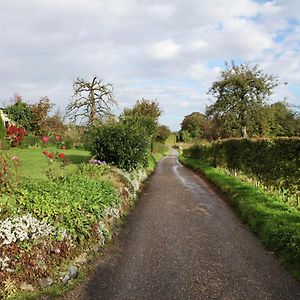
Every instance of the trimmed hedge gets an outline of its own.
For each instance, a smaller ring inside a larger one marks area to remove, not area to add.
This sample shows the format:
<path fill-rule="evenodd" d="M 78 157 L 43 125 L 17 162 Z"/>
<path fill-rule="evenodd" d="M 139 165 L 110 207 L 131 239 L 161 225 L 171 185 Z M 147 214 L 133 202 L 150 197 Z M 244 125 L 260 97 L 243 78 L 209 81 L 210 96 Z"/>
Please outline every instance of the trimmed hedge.
<path fill-rule="evenodd" d="M 215 167 L 222 167 L 234 172 L 240 172 L 248 176 L 257 180 L 267 186 L 271 186 L 281 190 L 286 194 L 292 194 L 300 197 L 300 138 L 276 138 L 274 139 L 234 139 L 222 140 L 209 145 L 195 145 L 188 149 L 184 150 L 184 157 L 200 159 L 209 163 Z"/>

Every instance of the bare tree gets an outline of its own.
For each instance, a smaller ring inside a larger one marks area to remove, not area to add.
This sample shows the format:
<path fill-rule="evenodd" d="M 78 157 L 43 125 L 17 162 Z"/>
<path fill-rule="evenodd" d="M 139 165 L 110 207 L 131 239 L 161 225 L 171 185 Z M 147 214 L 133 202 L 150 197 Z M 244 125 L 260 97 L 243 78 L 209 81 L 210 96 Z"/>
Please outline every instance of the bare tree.
<path fill-rule="evenodd" d="M 113 92 L 113 87 L 111 83 L 105 84 L 100 80 L 94 77 L 91 83 L 83 79 L 79 78 L 76 79 L 73 85 L 74 92 L 71 103 L 67 106 L 66 111 L 66 116 L 70 118 L 72 121 L 76 121 L 78 118 L 87 119 L 89 124 L 95 125 L 97 122 L 102 120 L 106 117 L 111 116 L 111 106 L 116 105 L 117 103 L 114 97 Z"/>

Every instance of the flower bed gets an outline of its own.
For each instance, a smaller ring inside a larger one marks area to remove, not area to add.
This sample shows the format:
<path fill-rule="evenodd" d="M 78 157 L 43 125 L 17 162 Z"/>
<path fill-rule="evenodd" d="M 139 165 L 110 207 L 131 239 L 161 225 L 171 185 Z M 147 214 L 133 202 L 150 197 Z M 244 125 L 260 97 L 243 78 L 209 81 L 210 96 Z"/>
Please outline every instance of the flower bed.
<path fill-rule="evenodd" d="M 126 212 L 135 198 L 143 180 L 147 177 L 145 170 L 139 170 L 129 173 L 103 163 L 92 162 L 88 164 L 82 164 L 76 173 L 66 177 L 43 181 L 22 180 L 18 188 L 12 192 L 7 192 L 0 194 L 0 298 L 8 298 L 16 294 L 22 289 L 35 291 L 53 283 L 66 283 L 71 277 L 66 273 L 66 264 L 71 264 L 78 269 L 83 261 L 77 258 L 101 248 L 112 237 L 114 225 Z"/>

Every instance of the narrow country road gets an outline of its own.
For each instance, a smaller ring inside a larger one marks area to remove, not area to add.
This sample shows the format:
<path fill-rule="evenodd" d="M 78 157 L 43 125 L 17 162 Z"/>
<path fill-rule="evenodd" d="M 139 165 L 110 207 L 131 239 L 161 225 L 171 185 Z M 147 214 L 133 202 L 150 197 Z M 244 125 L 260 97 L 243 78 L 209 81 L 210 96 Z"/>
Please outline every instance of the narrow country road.
<path fill-rule="evenodd" d="M 166 157 L 160 162 L 156 170 L 135 209 L 131 214 L 125 227 L 125 231 L 120 240 L 106 250 L 102 260 L 93 274 L 82 284 L 67 294 L 64 299 L 167 299 L 251 299 L 255 300 L 262 299 L 288 299 L 295 300 L 300 299 L 300 284 L 293 279 L 272 256 L 265 251 L 257 238 L 242 224 L 223 200 L 201 179 L 191 171 L 180 165 L 175 155 Z"/>

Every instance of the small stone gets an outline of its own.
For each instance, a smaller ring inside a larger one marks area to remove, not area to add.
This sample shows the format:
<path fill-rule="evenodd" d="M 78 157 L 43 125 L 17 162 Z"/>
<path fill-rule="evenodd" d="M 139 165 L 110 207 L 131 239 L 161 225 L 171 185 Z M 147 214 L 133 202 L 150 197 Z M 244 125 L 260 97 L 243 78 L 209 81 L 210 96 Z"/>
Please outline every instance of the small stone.
<path fill-rule="evenodd" d="M 63 277 L 62 281 L 64 285 L 66 285 L 70 279 L 70 275 L 68 274 L 67 274 Z"/>
<path fill-rule="evenodd" d="M 40 287 L 43 288 L 47 287 L 51 285 L 52 285 L 53 281 L 53 279 L 49 277 L 45 278 L 42 278 L 38 280 Z"/>
<path fill-rule="evenodd" d="M 74 279 L 77 278 L 78 274 L 78 268 L 75 266 L 70 266 L 68 269 L 69 274 L 70 278 Z"/>
<path fill-rule="evenodd" d="M 74 260 L 75 264 L 77 264 L 82 265 L 87 263 L 88 262 L 87 255 L 86 253 L 83 253 Z"/>
<path fill-rule="evenodd" d="M 92 248 L 93 252 L 95 252 L 96 253 L 100 251 L 101 245 L 99 244 L 95 244 Z"/>
<path fill-rule="evenodd" d="M 20 286 L 20 289 L 26 291 L 33 291 L 34 289 L 32 285 L 25 282 L 22 282 Z"/>

